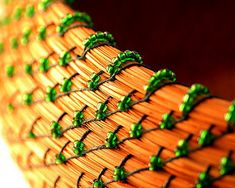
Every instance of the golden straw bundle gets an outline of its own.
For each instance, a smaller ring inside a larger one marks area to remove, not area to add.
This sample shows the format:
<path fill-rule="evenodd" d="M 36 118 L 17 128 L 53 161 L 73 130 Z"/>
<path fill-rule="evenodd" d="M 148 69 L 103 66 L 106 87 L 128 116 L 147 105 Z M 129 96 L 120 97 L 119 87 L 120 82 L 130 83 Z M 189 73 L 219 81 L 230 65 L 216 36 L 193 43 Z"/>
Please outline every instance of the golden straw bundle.
<path fill-rule="evenodd" d="M 104 32 L 96 32 L 91 29 L 92 23 L 88 15 L 80 12 L 76 13 L 63 3 L 46 0 L 40 0 L 26 1 L 17 2 L 13 1 L 8 3 L 4 8 L 6 14 L 1 24 L 0 46 L 2 67 L 0 77 L 1 123 L 4 127 L 4 134 L 10 146 L 13 156 L 29 181 L 32 187 L 94 187 L 98 188 L 107 187 L 196 187 L 200 188 L 209 187 L 234 187 L 235 183 L 234 173 L 235 169 L 234 160 L 235 136 L 234 132 L 235 116 L 235 104 L 211 95 L 206 87 L 199 84 L 194 85 L 189 88 L 175 82 L 175 76 L 172 71 L 165 69 L 155 73 L 144 65 L 140 56 L 137 52 L 129 51 L 122 52 L 115 48 L 115 42 L 111 34 Z"/>

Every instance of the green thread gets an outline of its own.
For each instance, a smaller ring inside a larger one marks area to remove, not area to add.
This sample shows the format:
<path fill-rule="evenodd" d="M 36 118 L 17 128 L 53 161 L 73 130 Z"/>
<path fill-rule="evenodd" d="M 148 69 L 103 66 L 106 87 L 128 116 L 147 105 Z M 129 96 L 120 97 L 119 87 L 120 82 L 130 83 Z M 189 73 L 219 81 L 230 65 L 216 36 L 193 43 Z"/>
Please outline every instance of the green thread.
<path fill-rule="evenodd" d="M 104 187 L 104 183 L 101 179 L 98 179 L 94 180 L 93 184 L 93 188 L 103 188 Z"/>
<path fill-rule="evenodd" d="M 45 100 L 47 102 L 54 102 L 56 100 L 57 92 L 55 88 L 48 87 L 47 90 Z"/>
<path fill-rule="evenodd" d="M 67 161 L 66 160 L 65 156 L 61 153 L 60 153 L 56 155 L 56 158 L 55 163 L 58 164 L 63 164 Z"/>
<path fill-rule="evenodd" d="M 14 107 L 12 103 L 9 103 L 7 107 L 8 109 L 8 110 L 12 112 L 14 109 Z"/>
<path fill-rule="evenodd" d="M 8 65 L 6 68 L 6 73 L 9 78 L 12 78 L 14 74 L 15 70 L 14 66 L 12 65 Z"/>
<path fill-rule="evenodd" d="M 36 138 L 36 136 L 31 130 L 28 134 L 28 137 L 32 139 Z"/>
<path fill-rule="evenodd" d="M 235 167 L 231 158 L 231 156 L 226 156 L 228 157 L 222 157 L 221 160 L 220 174 L 222 175 L 226 175 L 233 171 Z"/>
<path fill-rule="evenodd" d="M 209 145 L 214 141 L 215 137 L 211 132 L 210 130 L 202 130 L 200 136 L 198 140 L 198 144 L 202 146 L 207 146 Z"/>
<path fill-rule="evenodd" d="M 161 87 L 165 84 L 167 83 L 171 83 L 176 81 L 176 77 L 175 73 L 170 70 L 166 69 L 163 69 L 158 71 L 149 79 L 148 84 L 144 89 L 148 92 L 153 92 L 157 89 Z"/>
<path fill-rule="evenodd" d="M 211 175 L 210 177 L 209 173 L 207 169 L 206 171 L 199 174 L 199 176 L 198 180 L 196 184 L 196 188 L 208 188 L 210 187 Z"/>
<path fill-rule="evenodd" d="M 126 111 L 130 109 L 132 100 L 130 96 L 129 95 L 127 96 L 122 97 L 120 102 L 118 104 L 118 109 L 122 111 Z"/>
<path fill-rule="evenodd" d="M 6 25 L 10 24 L 11 20 L 11 17 L 9 16 L 4 17 L 1 21 L 1 25 Z"/>
<path fill-rule="evenodd" d="M 210 96 L 210 93 L 208 89 L 204 86 L 200 84 L 193 84 L 189 89 L 188 93 L 183 97 L 183 101 L 179 108 L 180 111 L 183 112 L 184 115 L 187 115 L 193 108 L 196 103 L 202 99 L 206 98 L 206 97 Z"/>
<path fill-rule="evenodd" d="M 234 126 L 235 124 L 235 102 L 234 100 L 230 106 L 229 105 L 228 111 L 225 115 L 225 121 L 230 125 Z"/>
<path fill-rule="evenodd" d="M 179 141 L 177 145 L 177 149 L 176 147 L 175 153 L 176 157 L 180 157 L 187 156 L 189 152 L 188 150 L 188 146 L 189 144 L 187 139 L 183 139 L 179 140 Z"/>
<path fill-rule="evenodd" d="M 149 166 L 149 170 L 151 171 L 155 171 L 163 168 L 164 164 L 162 160 L 159 156 L 154 156 L 156 155 L 150 157 Z"/>
<path fill-rule="evenodd" d="M 122 166 L 118 167 L 117 166 L 114 170 L 113 180 L 114 179 L 116 181 L 122 181 L 126 179 L 127 177 L 127 173 L 124 167 Z"/>
<path fill-rule="evenodd" d="M 93 73 L 91 76 L 89 81 L 88 82 L 88 88 L 91 88 L 89 89 L 94 90 L 98 88 L 100 79 L 101 79 L 100 73 Z"/>
<path fill-rule="evenodd" d="M 33 17 L 35 13 L 35 9 L 33 5 L 27 5 L 26 10 L 25 12 L 27 17 L 32 18 Z"/>
<path fill-rule="evenodd" d="M 89 27 L 93 27 L 93 24 L 91 18 L 88 14 L 81 12 L 77 12 L 73 14 L 68 14 L 62 19 L 60 24 L 57 28 L 57 32 L 61 35 L 65 33 L 68 29 L 70 25 L 77 21 L 80 22 L 84 23 Z"/>
<path fill-rule="evenodd" d="M 20 20 L 21 16 L 22 18 L 23 9 L 20 7 L 16 7 L 13 14 L 13 18 L 16 20 Z"/>
<path fill-rule="evenodd" d="M 47 58 L 40 58 L 39 63 L 40 63 L 39 68 L 40 71 L 43 72 L 47 72 L 50 68 L 49 63 L 49 59 Z"/>
<path fill-rule="evenodd" d="M 116 75 L 121 69 L 123 64 L 124 64 L 129 61 L 130 62 L 137 62 L 141 64 L 143 63 L 142 56 L 141 58 L 140 54 L 134 51 L 131 51 L 127 50 L 123 52 L 120 52 L 117 57 L 113 58 L 112 62 L 107 68 L 107 72 L 110 73 L 110 76 Z"/>
<path fill-rule="evenodd" d="M 0 43 L 0 54 L 4 52 L 4 44 L 2 43 Z"/>

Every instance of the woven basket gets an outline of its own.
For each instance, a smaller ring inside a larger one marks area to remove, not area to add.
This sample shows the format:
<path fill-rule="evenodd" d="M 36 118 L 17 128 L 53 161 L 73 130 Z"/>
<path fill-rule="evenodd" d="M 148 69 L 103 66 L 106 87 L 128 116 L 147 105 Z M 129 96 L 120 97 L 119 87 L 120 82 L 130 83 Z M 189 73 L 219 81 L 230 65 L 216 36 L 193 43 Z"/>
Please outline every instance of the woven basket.
<path fill-rule="evenodd" d="M 96 32 L 91 29 L 92 23 L 89 16 L 84 13 L 76 13 L 66 5 L 58 1 L 53 2 L 34 0 L 26 1 L 10 1 L 7 5 L 3 5 L 6 13 L 1 22 L 0 48 L 1 54 L 0 94 L 1 108 L 0 121 L 4 128 L 4 135 L 9 144 L 13 157 L 20 167 L 32 187 L 94 187 L 98 188 L 107 187 L 175 187 L 195 187 L 199 188 L 210 187 L 235 187 L 234 173 L 235 169 L 234 160 L 235 137 L 234 133 L 235 115 L 235 104 L 211 95 L 206 87 L 199 84 L 195 84 L 189 88 L 176 82 L 174 73 L 168 69 L 160 70 L 155 73 L 144 65 L 141 58 L 137 52 L 128 51 L 122 52 L 115 48 L 115 43 L 112 36 L 108 33 Z"/>

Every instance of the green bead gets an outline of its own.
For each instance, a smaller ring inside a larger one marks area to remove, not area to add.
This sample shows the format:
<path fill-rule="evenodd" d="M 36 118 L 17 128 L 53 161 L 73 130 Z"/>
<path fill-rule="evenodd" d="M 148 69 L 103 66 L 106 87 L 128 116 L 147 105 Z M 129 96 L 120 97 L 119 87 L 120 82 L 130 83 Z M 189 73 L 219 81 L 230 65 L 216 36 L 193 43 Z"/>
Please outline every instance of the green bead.
<path fill-rule="evenodd" d="M 123 96 L 121 100 L 118 104 L 118 109 L 124 111 L 126 111 L 130 109 L 132 100 L 130 96 L 124 96 L 124 98 Z"/>
<path fill-rule="evenodd" d="M 38 9 L 41 10 L 45 11 L 49 6 L 52 2 L 52 0 L 41 0 L 41 1 L 38 6 Z"/>
<path fill-rule="evenodd" d="M 47 72 L 50 68 L 49 63 L 49 59 L 47 58 L 40 58 L 39 63 L 40 63 L 39 70 L 42 72 Z"/>
<path fill-rule="evenodd" d="M 180 140 L 179 141 L 177 147 L 175 151 L 176 158 L 177 157 L 181 157 L 189 155 L 188 154 L 188 141 L 182 139 Z"/>
<path fill-rule="evenodd" d="M 84 119 L 84 113 L 80 111 L 76 111 L 74 114 L 73 121 L 73 125 L 77 127 L 81 125 L 83 123 Z"/>
<path fill-rule="evenodd" d="M 230 106 L 229 105 L 228 111 L 225 115 L 225 121 L 230 125 L 234 126 L 235 124 L 235 102 L 234 100 Z"/>
<path fill-rule="evenodd" d="M 32 139 L 35 138 L 36 138 L 36 136 L 31 130 L 28 134 L 28 137 Z"/>
<path fill-rule="evenodd" d="M 232 160 L 230 157 L 223 157 L 221 160 L 221 164 L 220 173 L 221 175 L 225 175 L 228 174 L 235 168 Z"/>
<path fill-rule="evenodd" d="M 215 137 L 214 136 L 214 135 L 207 130 L 203 130 L 202 132 L 201 130 L 200 138 L 199 136 L 198 143 L 199 145 L 204 146 L 210 145 L 213 141 Z"/>
<path fill-rule="evenodd" d="M 18 43 L 17 38 L 12 38 L 11 41 L 11 48 L 16 49 L 18 48 Z"/>
<path fill-rule="evenodd" d="M 54 121 L 53 121 L 51 125 L 51 134 L 53 138 L 60 138 L 62 136 L 62 132 L 61 129 L 62 129 L 59 123 Z"/>
<path fill-rule="evenodd" d="M 3 53 L 4 49 L 4 44 L 2 43 L 0 43 L 0 54 Z"/>
<path fill-rule="evenodd" d="M 94 180 L 93 184 L 93 188 L 104 188 L 104 183 L 101 179 L 97 180 L 98 179 Z"/>
<path fill-rule="evenodd" d="M 23 11 L 24 10 L 20 7 L 16 7 L 15 11 L 14 9 L 13 17 L 14 19 L 19 20 L 21 18 Z"/>
<path fill-rule="evenodd" d="M 139 123 L 135 123 L 133 124 L 132 124 L 130 132 L 130 137 L 133 138 L 140 138 L 141 137 L 143 132 L 143 128 L 141 124 Z"/>
<path fill-rule="evenodd" d="M 147 86 L 145 86 L 145 90 L 148 92 L 153 92 L 160 87 L 166 83 L 176 82 L 174 81 L 176 81 L 176 77 L 174 73 L 170 70 L 166 69 L 163 69 L 158 71 L 150 78 Z"/>
<path fill-rule="evenodd" d="M 60 89 L 61 92 L 67 92 L 71 91 L 72 81 L 69 79 L 64 79 Z"/>
<path fill-rule="evenodd" d="M 198 181 L 196 184 L 196 188 L 209 188 L 210 186 L 210 182 L 211 178 L 209 174 L 207 172 L 203 172 L 201 173 L 200 173 Z"/>
<path fill-rule="evenodd" d="M 74 151 L 73 149 L 74 153 L 75 154 L 80 156 L 83 155 L 84 151 L 85 145 L 83 142 L 79 141 L 75 141 L 74 144 Z"/>
<path fill-rule="evenodd" d="M 45 100 L 47 102 L 54 102 L 55 101 L 57 97 L 57 93 L 55 88 L 48 87 L 47 90 Z"/>
<path fill-rule="evenodd" d="M 39 28 L 38 31 L 38 40 L 45 40 L 46 38 L 46 28 L 47 27 L 43 26 Z"/>
<path fill-rule="evenodd" d="M 35 12 L 34 6 L 32 5 L 27 5 L 26 10 L 26 16 L 30 18 L 34 16 Z"/>
<path fill-rule="evenodd" d="M 165 113 L 163 116 L 162 120 L 160 124 L 160 128 L 163 129 L 172 129 L 174 126 L 176 122 L 176 121 L 172 115 L 168 113 Z"/>
<path fill-rule="evenodd" d="M 33 100 L 33 96 L 32 93 L 27 93 L 23 95 L 23 100 L 25 105 L 29 105 L 28 106 L 32 104 Z"/>
<path fill-rule="evenodd" d="M 12 112 L 14 109 L 14 108 L 13 104 L 9 103 L 11 104 L 7 104 L 9 105 L 7 106 L 8 110 Z"/>
<path fill-rule="evenodd" d="M 8 65 L 6 68 L 6 72 L 7 76 L 11 78 L 12 77 L 13 77 L 15 69 L 13 65 Z"/>
<path fill-rule="evenodd" d="M 110 132 L 108 132 L 107 137 L 105 142 L 105 146 L 108 148 L 116 148 L 118 145 L 118 141 L 119 141 L 116 133 Z"/>
<path fill-rule="evenodd" d="M 63 53 L 59 60 L 59 65 L 63 66 L 67 66 L 67 65 L 72 59 L 72 58 L 69 51 L 67 51 Z"/>
<path fill-rule="evenodd" d="M 99 120 L 104 120 L 107 116 L 108 107 L 107 104 L 103 103 L 98 103 L 97 108 L 96 114 L 96 118 Z"/>
<path fill-rule="evenodd" d="M 127 173 L 124 167 L 120 166 L 122 167 L 117 167 L 114 169 L 114 173 L 113 178 L 115 181 L 122 181 L 126 179 L 127 177 Z"/>
<path fill-rule="evenodd" d="M 26 74 L 31 75 L 32 75 L 32 70 L 33 72 L 32 67 L 32 65 L 30 64 L 25 64 L 25 66 L 24 66 Z"/>
<path fill-rule="evenodd" d="M 154 171 L 158 170 L 163 168 L 164 165 L 161 158 L 158 156 L 151 156 L 149 164 L 149 170 Z"/>
<path fill-rule="evenodd" d="M 65 156 L 61 153 L 59 154 L 57 154 L 56 157 L 55 163 L 58 164 L 63 164 L 67 161 L 66 160 Z"/>

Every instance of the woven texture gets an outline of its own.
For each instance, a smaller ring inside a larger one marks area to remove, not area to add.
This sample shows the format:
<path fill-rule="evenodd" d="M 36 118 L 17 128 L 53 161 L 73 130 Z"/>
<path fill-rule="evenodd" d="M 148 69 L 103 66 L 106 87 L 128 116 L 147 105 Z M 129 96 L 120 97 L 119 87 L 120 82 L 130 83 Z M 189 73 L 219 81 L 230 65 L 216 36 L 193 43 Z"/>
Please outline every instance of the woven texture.
<path fill-rule="evenodd" d="M 77 22 L 72 23 L 73 28 L 69 28 L 62 36 L 58 34 L 57 26 L 61 25 L 61 21 L 68 13 L 75 14 L 72 9 L 60 2 L 53 2 L 44 10 L 37 10 L 39 1 L 29 1 L 35 8 L 35 12 L 32 17 L 24 15 L 25 9 L 30 3 L 26 1 L 20 1 L 17 5 L 13 2 L 5 6 L 6 15 L 11 15 L 19 7 L 23 7 L 23 12 L 19 19 L 14 19 L 9 23 L 1 26 L 0 40 L 4 45 L 4 49 L 0 57 L 2 67 L 0 71 L 0 90 L 1 112 L 0 121 L 4 128 L 4 135 L 10 146 L 13 157 L 22 170 L 32 187 L 147 187 L 193 187 L 203 185 L 203 187 L 234 187 L 235 183 L 233 161 L 225 173 L 221 172 L 221 159 L 226 157 L 232 161 L 235 157 L 233 153 L 235 146 L 235 136 L 225 117 L 231 103 L 222 99 L 215 97 L 198 98 L 197 103 L 187 115 L 179 109 L 184 100 L 189 88 L 178 83 L 169 82 L 148 93 L 144 87 L 149 85 L 149 80 L 155 73 L 143 65 L 129 62 L 128 66 L 111 79 L 107 69 L 113 60 L 121 52 L 116 48 L 106 44 L 93 48 L 87 52 L 84 59 L 75 58 L 83 53 L 85 40 L 96 32 L 92 29 Z M 174 127 L 168 129 L 161 127 L 164 114 L 168 114 L 172 119 Z M 69 52 L 71 59 L 65 67 L 59 64 L 64 52 Z M 39 26 L 46 26 L 46 35 L 45 40 L 38 40 L 38 30 Z M 89 83 L 95 84 L 94 73 L 98 74 L 98 88 L 88 89 Z M 124 96 L 131 101 L 125 110 L 120 106 Z M 48 88 L 57 93 L 55 98 L 48 102 Z M 49 69 L 43 72 L 42 63 L 42 58 L 49 61 Z M 203 130 L 208 131 L 208 143 L 200 142 L 203 138 L 202 134 Z M 64 92 L 60 89 L 63 85 L 66 78 L 71 87 Z M 204 172 L 209 177 L 204 179 L 198 176 Z M 31 32 L 27 37 L 25 29 L 30 28 Z M 186 145 L 182 144 L 185 140 Z"/>

